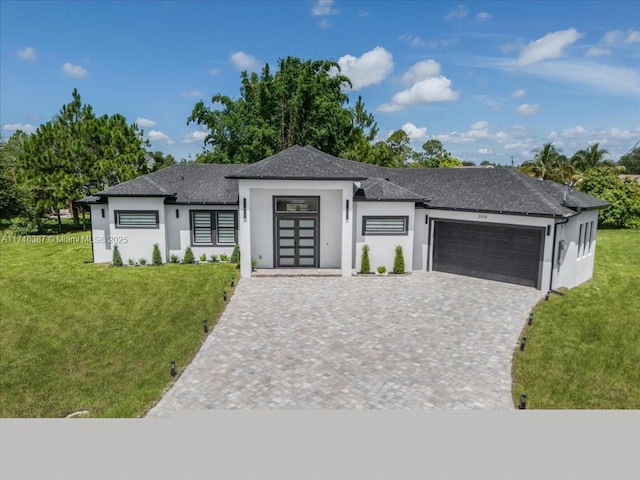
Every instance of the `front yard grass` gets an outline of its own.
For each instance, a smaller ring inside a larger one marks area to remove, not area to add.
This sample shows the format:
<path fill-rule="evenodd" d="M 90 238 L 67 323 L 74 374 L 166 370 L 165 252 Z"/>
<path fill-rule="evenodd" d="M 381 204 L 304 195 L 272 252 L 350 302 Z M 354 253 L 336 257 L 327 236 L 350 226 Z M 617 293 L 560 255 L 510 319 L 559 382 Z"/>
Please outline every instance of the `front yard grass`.
<path fill-rule="evenodd" d="M 594 275 L 591 281 L 569 291 L 563 297 L 552 295 L 548 302 L 543 300 L 534 309 L 533 326 L 527 326 L 523 334 L 527 339 L 525 351 L 516 351 L 514 358 L 512 396 L 517 406 L 521 392 L 527 394 L 527 408 L 550 409 L 640 409 L 640 230 L 599 230 Z"/>
<path fill-rule="evenodd" d="M 135 417 L 141 415 L 158 400 L 171 381 L 170 361 L 175 359 L 178 372 L 184 369 L 204 340 L 203 319 L 212 328 L 224 307 L 223 290 L 232 295 L 231 278 L 238 279 L 238 271 L 233 264 L 182 265 L 170 264 L 153 267 L 110 267 L 91 263 L 91 244 L 85 240 L 89 232 L 46 237 L 43 243 L 15 243 L 9 232 L 4 231 L 0 245 L 0 417 L 59 417 L 84 410 L 92 417 Z"/>

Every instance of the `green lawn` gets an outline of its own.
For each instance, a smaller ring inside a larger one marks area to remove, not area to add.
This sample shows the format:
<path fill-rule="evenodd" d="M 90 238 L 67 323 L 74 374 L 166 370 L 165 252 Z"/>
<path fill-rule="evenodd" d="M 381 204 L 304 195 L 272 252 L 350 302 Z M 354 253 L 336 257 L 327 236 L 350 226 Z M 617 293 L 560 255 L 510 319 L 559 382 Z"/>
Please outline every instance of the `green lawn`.
<path fill-rule="evenodd" d="M 550 409 L 640 409 L 640 231 L 636 230 L 598 230 L 595 271 L 592 280 L 567 292 L 565 296 L 552 295 L 549 301 L 541 301 L 534 309 L 534 322 L 522 334 L 528 338 L 525 351 L 517 350 L 514 357 L 512 394 L 517 406 L 521 392 L 527 393 L 527 408 Z"/>
<path fill-rule="evenodd" d="M 43 243 L 13 243 L 9 232 L 0 233 L 0 381 L 0 417 L 61 417 L 80 410 L 88 410 L 91 417 L 133 417 L 141 415 L 161 397 L 163 390 L 171 383 L 170 360 L 175 359 L 178 371 L 184 369 L 205 338 L 202 322 L 206 318 L 212 328 L 224 307 L 222 293 L 225 289 L 231 296 L 230 280 L 238 278 L 238 270 L 232 264 L 167 265 L 156 267 L 130 267 L 112 268 L 91 263 L 91 244 L 82 240 L 88 233 L 72 233 L 61 236 L 42 237 Z"/>

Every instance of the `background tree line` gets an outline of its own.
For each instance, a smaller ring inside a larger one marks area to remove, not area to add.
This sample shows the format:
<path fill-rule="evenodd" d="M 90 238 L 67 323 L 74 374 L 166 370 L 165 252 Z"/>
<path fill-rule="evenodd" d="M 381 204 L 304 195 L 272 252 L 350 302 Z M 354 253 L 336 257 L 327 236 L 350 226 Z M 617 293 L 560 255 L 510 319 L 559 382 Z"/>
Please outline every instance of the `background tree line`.
<path fill-rule="evenodd" d="M 287 57 L 278 61 L 278 69 L 274 74 L 267 63 L 260 74 L 241 72 L 239 97 L 235 99 L 221 94 L 214 95 L 209 106 L 197 101 L 186 124 L 196 123 L 208 129 L 202 152 L 194 161 L 205 163 L 253 163 L 294 145 L 310 145 L 335 156 L 387 167 L 450 167 L 475 165 L 453 157 L 436 138 L 427 140 L 419 150 L 412 149 L 408 135 L 402 130 L 397 130 L 384 140 L 378 139 L 379 129 L 374 117 L 366 108 L 360 96 L 351 108 L 344 87 L 351 84 L 336 62 L 327 60 L 316 61 Z M 78 92 L 74 89 L 71 102 L 63 106 L 59 113 L 30 135 L 19 131 L 0 143 L 0 218 L 21 217 L 13 225 L 16 231 L 32 234 L 42 230 L 43 214 L 73 208 L 77 225 L 77 210 L 72 207 L 73 201 L 176 162 L 172 156 L 148 151 L 149 144 L 136 124 L 128 124 L 121 114 L 96 116 L 91 105 L 83 104 Z M 572 185 L 623 206 L 624 213 L 604 213 L 604 225 L 631 226 L 637 224 L 635 186 L 618 180 L 617 174 L 625 168 L 628 173 L 640 173 L 640 149 L 635 149 L 615 164 L 603 157 L 607 153 L 596 144 L 569 157 L 563 155 L 549 143 L 535 151 L 535 157 L 522 165 L 521 170 L 531 175 Z M 481 165 L 502 166 L 485 161 Z"/>
<path fill-rule="evenodd" d="M 623 228 L 640 228 L 640 185 L 634 178 L 620 178 L 622 173 L 640 174 L 640 148 L 635 148 L 621 157 L 617 163 L 605 158 L 609 153 L 606 149 L 600 149 L 599 143 L 595 143 L 569 157 L 563 154 L 551 143 L 547 143 L 535 151 L 534 158 L 523 163 L 519 169 L 525 173 L 538 178 L 554 181 L 571 186 L 609 202 L 610 206 L 600 212 L 599 225 Z"/>

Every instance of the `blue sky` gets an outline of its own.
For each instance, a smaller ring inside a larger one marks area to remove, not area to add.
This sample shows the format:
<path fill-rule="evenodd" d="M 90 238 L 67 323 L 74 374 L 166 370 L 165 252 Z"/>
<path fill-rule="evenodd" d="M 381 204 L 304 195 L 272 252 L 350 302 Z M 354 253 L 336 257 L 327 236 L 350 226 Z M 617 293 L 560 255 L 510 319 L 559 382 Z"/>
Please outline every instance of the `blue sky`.
<path fill-rule="evenodd" d="M 438 138 L 453 155 L 464 160 L 519 164 L 532 156 L 531 151 L 549 140 L 568 155 L 596 141 L 609 150 L 614 161 L 640 140 L 640 2 L 409 2 L 301 1 L 96 2 L 0 2 L 0 125 L 5 139 L 18 128 L 29 132 L 53 117 L 71 98 L 72 88 L 78 88 L 84 102 L 91 104 L 97 114 L 123 113 L 130 123 L 137 122 L 152 143 L 151 149 L 171 153 L 179 159 L 202 151 L 204 133 L 198 125 L 185 123 L 195 103 L 219 93 L 238 98 L 240 69 L 259 70 L 266 61 L 273 67 L 282 56 L 337 60 L 354 84 L 350 104 L 361 94 L 368 110 L 374 113 L 380 128 L 380 140 L 401 127 L 409 134 L 416 149 L 429 138 Z"/>

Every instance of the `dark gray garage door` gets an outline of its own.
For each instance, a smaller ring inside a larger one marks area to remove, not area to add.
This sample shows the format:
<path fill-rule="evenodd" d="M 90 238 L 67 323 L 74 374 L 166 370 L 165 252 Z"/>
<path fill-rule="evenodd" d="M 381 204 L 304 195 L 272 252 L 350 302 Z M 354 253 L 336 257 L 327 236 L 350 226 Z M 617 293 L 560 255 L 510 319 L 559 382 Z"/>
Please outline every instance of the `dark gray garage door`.
<path fill-rule="evenodd" d="M 495 280 L 540 288 L 540 280 L 542 259 L 543 233 L 545 229 L 491 225 L 479 223 L 463 223 L 443 221 L 434 221 L 433 270 Z"/>

